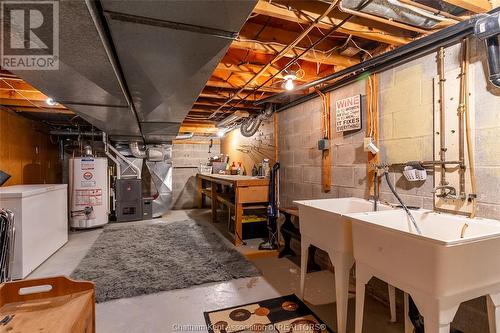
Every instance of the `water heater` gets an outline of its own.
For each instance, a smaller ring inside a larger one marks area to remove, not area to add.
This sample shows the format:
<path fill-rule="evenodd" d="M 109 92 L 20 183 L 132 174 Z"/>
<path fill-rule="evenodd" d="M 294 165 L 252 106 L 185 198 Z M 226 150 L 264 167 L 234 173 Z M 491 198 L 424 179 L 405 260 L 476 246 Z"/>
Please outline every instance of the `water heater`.
<path fill-rule="evenodd" d="M 108 183 L 107 168 L 108 170 L 107 158 L 83 157 L 69 158 L 69 185 L 70 227 L 79 229 L 90 228 L 101 226 L 108 223 L 109 200 L 108 191 Z"/>

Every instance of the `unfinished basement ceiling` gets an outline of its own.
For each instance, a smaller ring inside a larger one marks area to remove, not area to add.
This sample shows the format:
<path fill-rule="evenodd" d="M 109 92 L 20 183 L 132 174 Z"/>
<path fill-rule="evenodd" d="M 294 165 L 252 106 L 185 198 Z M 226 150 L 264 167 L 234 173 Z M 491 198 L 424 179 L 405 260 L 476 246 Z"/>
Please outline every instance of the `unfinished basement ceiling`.
<path fill-rule="evenodd" d="M 493 5 L 486 0 L 473 1 L 465 0 L 371 0 L 363 10 L 355 11 L 361 0 L 342 0 L 299 41 L 291 47 L 296 38 L 327 10 L 332 3 L 324 0 L 298 1 L 135 1 L 120 1 L 104 0 L 92 3 L 109 40 L 127 90 L 123 92 L 85 1 L 61 1 L 61 69 L 57 71 L 36 72 L 22 71 L 15 73 L 19 78 L 12 78 L 2 70 L 2 85 L 2 106 L 27 114 L 36 112 L 39 119 L 47 112 L 66 113 L 57 117 L 47 117 L 46 121 L 59 128 L 62 120 L 74 112 L 97 128 L 108 132 L 112 139 L 120 141 L 144 139 L 146 143 L 169 142 L 180 132 L 215 133 L 214 124 L 238 110 L 256 114 L 263 108 L 257 102 L 284 91 L 284 77 L 290 72 L 297 73 L 296 84 L 301 85 L 330 75 L 464 20 L 473 15 L 489 11 Z M 62 103 L 52 108 L 44 104 L 47 95 Z M 332 27 L 347 19 L 336 31 L 324 37 Z M 295 92 L 295 97 L 309 94 L 313 89 Z M 31 101 L 28 105 L 18 91 L 24 91 Z M 75 119 L 66 126 L 75 128 Z M 294 63 L 284 70 L 290 62 Z"/>
<path fill-rule="evenodd" d="M 181 124 L 207 80 L 254 7 L 255 1 L 190 1 L 188 6 L 183 2 L 161 1 L 115 1 L 107 0 L 100 2 L 60 1 L 60 71 L 19 71 L 15 74 L 71 110 L 94 126 L 108 133 L 112 140 L 143 141 L 147 143 L 171 142 L 178 133 Z"/>

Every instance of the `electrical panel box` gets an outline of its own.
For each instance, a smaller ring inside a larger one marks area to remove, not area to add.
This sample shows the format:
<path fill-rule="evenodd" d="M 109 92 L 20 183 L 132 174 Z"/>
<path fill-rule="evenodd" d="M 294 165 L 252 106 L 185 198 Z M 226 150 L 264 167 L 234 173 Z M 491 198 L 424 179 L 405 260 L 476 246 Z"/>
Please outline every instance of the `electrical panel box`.
<path fill-rule="evenodd" d="M 142 183 L 140 179 L 118 179 L 116 182 L 116 216 L 117 222 L 135 221 L 143 219 L 142 209 L 143 205 L 142 198 Z"/>
<path fill-rule="evenodd" d="M 330 146 L 330 143 L 328 139 L 320 139 L 318 142 L 318 150 L 325 151 L 323 150 L 328 150 Z"/>

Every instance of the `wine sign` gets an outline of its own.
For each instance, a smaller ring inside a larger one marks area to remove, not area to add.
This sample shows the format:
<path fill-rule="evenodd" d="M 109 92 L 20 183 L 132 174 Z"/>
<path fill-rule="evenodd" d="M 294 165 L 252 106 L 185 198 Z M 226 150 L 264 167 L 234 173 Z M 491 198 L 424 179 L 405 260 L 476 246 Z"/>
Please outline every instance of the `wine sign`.
<path fill-rule="evenodd" d="M 336 132 L 341 132 L 354 130 L 358 130 L 362 128 L 361 123 L 361 95 L 357 95 L 343 99 L 335 101 L 336 119 Z"/>

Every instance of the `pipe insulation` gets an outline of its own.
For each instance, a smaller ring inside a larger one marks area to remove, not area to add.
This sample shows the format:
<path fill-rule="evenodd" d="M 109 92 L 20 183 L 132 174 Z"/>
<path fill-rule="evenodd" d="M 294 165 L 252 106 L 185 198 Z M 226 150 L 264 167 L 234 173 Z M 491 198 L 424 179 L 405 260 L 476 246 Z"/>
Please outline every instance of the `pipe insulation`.
<path fill-rule="evenodd" d="M 448 19 L 443 17 L 434 15 L 435 14 L 408 5 L 397 0 L 374 0 L 364 8 L 360 12 L 369 14 L 417 27 L 425 29 L 431 29 L 441 22 Z M 342 11 L 342 8 L 353 10 L 362 3 L 362 0 L 342 0 L 340 5 Z"/>

